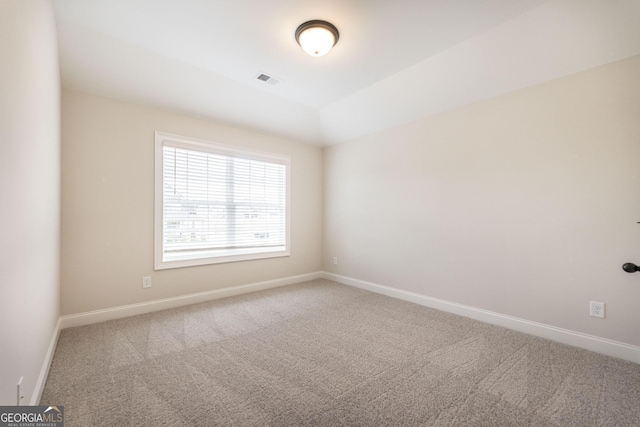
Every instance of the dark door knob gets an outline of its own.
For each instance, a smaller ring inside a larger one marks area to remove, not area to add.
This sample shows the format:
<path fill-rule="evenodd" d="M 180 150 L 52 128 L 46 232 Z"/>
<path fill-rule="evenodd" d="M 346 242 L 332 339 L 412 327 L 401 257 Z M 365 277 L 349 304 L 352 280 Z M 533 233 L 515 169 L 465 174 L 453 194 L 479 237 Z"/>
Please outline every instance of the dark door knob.
<path fill-rule="evenodd" d="M 640 267 L 632 263 L 624 263 L 622 267 L 623 270 L 629 273 L 633 273 L 640 270 Z"/>

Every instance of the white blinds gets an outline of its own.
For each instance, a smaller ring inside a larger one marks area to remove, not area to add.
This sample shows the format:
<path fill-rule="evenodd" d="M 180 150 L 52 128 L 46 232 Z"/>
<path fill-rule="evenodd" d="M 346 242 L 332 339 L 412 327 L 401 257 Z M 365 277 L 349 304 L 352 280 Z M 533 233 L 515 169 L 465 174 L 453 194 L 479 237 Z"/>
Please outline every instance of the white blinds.
<path fill-rule="evenodd" d="M 166 141 L 162 144 L 162 262 L 195 258 L 226 257 L 241 254 L 264 253 L 286 250 L 287 234 L 287 164 L 239 156 L 209 149 L 202 151 Z"/>

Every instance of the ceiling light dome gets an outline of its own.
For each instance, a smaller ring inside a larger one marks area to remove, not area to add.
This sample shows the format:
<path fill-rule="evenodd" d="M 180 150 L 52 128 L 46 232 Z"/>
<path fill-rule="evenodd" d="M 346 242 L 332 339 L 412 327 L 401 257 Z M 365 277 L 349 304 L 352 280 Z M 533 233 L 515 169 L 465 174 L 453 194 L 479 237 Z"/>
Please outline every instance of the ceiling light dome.
<path fill-rule="evenodd" d="M 323 56 L 327 54 L 337 42 L 339 38 L 339 32 L 335 26 L 328 22 L 320 20 L 312 20 L 304 23 L 299 26 L 295 33 L 295 38 L 298 43 L 306 53 L 312 56 L 317 57 Z"/>

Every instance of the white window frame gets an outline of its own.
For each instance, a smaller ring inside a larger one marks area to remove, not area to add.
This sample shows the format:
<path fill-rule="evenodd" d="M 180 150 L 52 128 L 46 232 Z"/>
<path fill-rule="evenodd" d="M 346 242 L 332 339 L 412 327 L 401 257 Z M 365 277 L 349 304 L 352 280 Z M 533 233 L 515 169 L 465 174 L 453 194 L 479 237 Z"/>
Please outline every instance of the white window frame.
<path fill-rule="evenodd" d="M 290 257 L 290 185 L 291 163 L 290 156 L 264 152 L 247 148 L 234 146 L 155 131 L 155 179 L 154 228 L 154 269 L 158 270 L 194 266 L 243 261 L 279 257 Z M 286 196 L 285 249 L 277 251 L 250 253 L 243 253 L 251 250 L 237 251 L 229 255 L 201 256 L 195 258 L 163 261 L 163 239 L 164 197 L 163 148 L 167 145 L 173 147 L 182 148 L 241 158 L 281 164 L 286 166 Z"/>

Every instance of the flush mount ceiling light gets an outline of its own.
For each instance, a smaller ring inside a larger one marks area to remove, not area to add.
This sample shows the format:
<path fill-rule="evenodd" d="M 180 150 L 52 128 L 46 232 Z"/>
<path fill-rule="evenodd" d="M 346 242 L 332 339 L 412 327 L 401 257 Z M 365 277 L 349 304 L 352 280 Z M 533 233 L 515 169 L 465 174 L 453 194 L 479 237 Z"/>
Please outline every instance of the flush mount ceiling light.
<path fill-rule="evenodd" d="M 320 20 L 311 20 L 300 25 L 295 32 L 295 38 L 298 43 L 306 53 L 312 56 L 317 57 L 323 56 L 327 54 L 337 42 L 339 38 L 339 32 L 335 26 L 328 22 Z"/>

